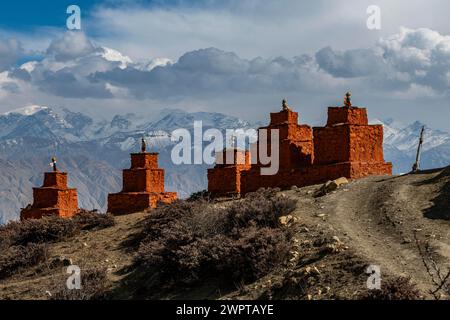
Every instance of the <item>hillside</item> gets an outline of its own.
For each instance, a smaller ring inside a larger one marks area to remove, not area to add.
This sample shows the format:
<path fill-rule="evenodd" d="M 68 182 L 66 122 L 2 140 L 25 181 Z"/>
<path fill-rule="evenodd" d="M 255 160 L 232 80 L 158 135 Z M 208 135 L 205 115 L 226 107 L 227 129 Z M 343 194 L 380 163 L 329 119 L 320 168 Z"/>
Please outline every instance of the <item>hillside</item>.
<path fill-rule="evenodd" d="M 314 193 L 321 186 L 313 186 L 282 191 L 280 195 L 297 201 L 295 210 L 290 214 L 298 220 L 291 225 L 293 249 L 288 263 L 280 265 L 264 276 L 247 283 L 225 288 L 213 277 L 202 278 L 195 286 L 179 287 L 173 291 L 146 292 L 138 274 L 144 270 L 135 267 L 133 263 L 136 256 L 136 235 L 142 232 L 145 219 L 153 213 L 139 213 L 115 218 L 116 225 L 97 231 L 84 231 L 77 237 L 49 245 L 49 257 L 65 257 L 85 270 L 104 268 L 107 274 L 105 282 L 107 298 L 147 298 L 253 299 L 262 298 L 287 299 L 354 299 L 366 291 L 367 276 L 365 272 L 368 265 L 380 265 L 382 282 L 399 277 L 409 277 L 425 299 L 448 298 L 448 283 L 433 295 L 429 293 L 437 287 L 432 278 L 437 279 L 437 266 L 443 276 L 450 265 L 450 168 L 408 175 L 388 177 L 370 177 L 352 182 L 323 197 L 315 198 Z M 50 297 L 56 281 L 66 281 L 65 268 L 50 268 L 48 264 L 26 269 L 15 275 L 0 281 L 0 299 L 46 299 Z M 222 208 L 232 205 L 233 201 L 208 204 Z M 150 273 L 156 275 L 161 271 L 155 270 Z M 430 267 L 428 271 L 424 264 Z"/>
<path fill-rule="evenodd" d="M 65 109 L 36 106 L 31 106 L 9 112 L 0 116 L 0 224 L 17 219 L 20 209 L 32 201 L 32 187 L 41 185 L 44 171 L 49 169 L 49 159 L 55 153 L 58 159 L 59 168 L 69 172 L 69 184 L 79 190 L 79 206 L 88 210 L 97 209 L 102 211 L 106 210 L 107 194 L 121 190 L 121 170 L 129 166 L 129 153 L 140 149 L 140 138 L 145 134 L 150 149 L 160 153 L 160 166 L 166 169 L 166 189 L 178 192 L 179 196 L 184 198 L 197 191 L 206 189 L 207 185 L 206 174 L 208 165 L 174 165 L 170 158 L 171 150 L 175 143 L 171 141 L 171 132 L 176 129 L 185 128 L 192 131 L 194 121 L 203 121 L 204 130 L 211 128 L 217 128 L 221 130 L 256 127 L 266 125 L 267 120 L 256 124 L 220 113 L 212 113 L 202 112 L 190 113 L 180 110 L 169 109 L 146 116 L 134 114 L 113 115 L 104 119 L 91 117 L 86 114 Z M 393 161 L 395 174 L 409 172 L 414 161 L 418 137 L 422 124 L 418 122 L 408 125 L 391 120 L 382 121 L 374 119 L 373 123 L 381 123 L 384 127 L 384 149 L 386 161 Z M 426 169 L 447 166 L 450 162 L 450 134 L 427 127 L 422 158 L 422 167 Z"/>

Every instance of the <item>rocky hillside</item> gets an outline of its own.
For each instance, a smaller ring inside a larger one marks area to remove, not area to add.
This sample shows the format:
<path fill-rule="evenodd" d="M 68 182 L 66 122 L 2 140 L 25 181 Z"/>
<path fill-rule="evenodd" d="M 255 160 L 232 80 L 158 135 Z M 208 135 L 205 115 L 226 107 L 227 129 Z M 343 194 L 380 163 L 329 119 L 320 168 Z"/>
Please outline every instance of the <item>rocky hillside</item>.
<path fill-rule="evenodd" d="M 162 212 L 139 213 L 115 218 L 116 225 L 97 231 L 86 231 L 68 240 L 48 245 L 48 257 L 64 258 L 89 270 L 104 270 L 106 276 L 101 283 L 108 297 L 126 299 L 139 298 L 256 299 L 261 298 L 284 299 L 357 299 L 368 296 L 366 267 L 373 264 L 380 268 L 383 288 L 405 298 L 448 299 L 450 284 L 445 278 L 450 266 L 450 239 L 448 230 L 450 226 L 450 168 L 409 175 L 389 177 L 371 177 L 342 185 L 336 190 L 321 197 L 314 196 L 320 186 L 296 188 L 278 193 L 277 205 L 287 209 L 292 199 L 296 204 L 291 213 L 278 219 L 279 226 L 270 226 L 271 216 L 257 217 L 263 205 L 251 206 L 245 200 L 229 201 L 208 204 L 202 211 L 208 212 L 204 219 L 194 212 L 196 233 L 213 232 L 219 235 L 231 231 L 215 220 L 214 210 L 236 211 L 240 227 L 250 212 L 254 212 L 251 219 L 258 225 L 262 220 L 265 227 L 250 228 L 241 239 L 242 243 L 254 236 L 267 242 L 261 247 L 270 252 L 270 245 L 280 244 L 280 235 L 274 228 L 282 228 L 290 247 L 287 256 L 282 256 L 285 246 L 277 249 L 283 259 L 274 264 L 253 266 L 262 273 L 256 278 L 248 277 L 232 285 L 224 285 L 219 275 L 225 272 L 228 259 L 217 261 L 224 271 L 213 273 L 200 273 L 200 278 L 186 280 L 187 273 L 182 273 L 183 285 L 174 277 L 171 282 L 156 283 L 160 289 L 149 290 L 160 277 L 176 263 L 183 267 L 183 259 L 169 260 L 174 251 L 166 246 L 159 248 L 158 242 L 181 230 L 186 237 L 177 241 L 190 241 L 183 228 L 190 228 L 190 204 L 179 206 L 172 212 L 169 206 Z M 65 269 L 43 264 L 35 268 L 26 269 L 0 281 L 0 298 L 45 299 L 52 297 L 55 279 L 65 279 Z M 210 259 L 215 247 L 226 245 L 226 237 L 216 243 L 213 236 L 208 236 L 209 241 L 195 244 L 196 254 L 185 260 L 191 272 Z M 153 262 L 165 268 L 148 267 L 141 269 L 134 264 L 144 253 L 152 255 Z M 181 225 L 171 223 L 170 215 L 186 213 Z M 255 251 L 260 262 L 268 263 L 266 251 Z M 194 249 L 186 246 L 181 250 L 176 249 L 176 243 L 172 241 L 173 250 L 179 255 Z M 160 228 L 150 228 L 149 221 L 153 225 L 165 224 L 165 235 L 157 233 Z M 228 258 L 233 261 L 239 251 L 235 251 Z M 149 272 L 154 276 L 143 278 L 142 272 Z M 210 258 L 201 260 L 206 252 Z M 148 236 L 154 242 L 145 242 Z M 170 275 L 178 274 L 175 268 Z M 208 265 L 209 270 L 218 265 Z M 265 228 L 268 232 L 258 234 Z M 163 260 L 154 260 L 159 255 Z M 164 215 L 161 221 L 157 215 Z M 168 283 L 177 284 L 175 288 Z M 202 248 L 209 248 L 205 253 Z"/>

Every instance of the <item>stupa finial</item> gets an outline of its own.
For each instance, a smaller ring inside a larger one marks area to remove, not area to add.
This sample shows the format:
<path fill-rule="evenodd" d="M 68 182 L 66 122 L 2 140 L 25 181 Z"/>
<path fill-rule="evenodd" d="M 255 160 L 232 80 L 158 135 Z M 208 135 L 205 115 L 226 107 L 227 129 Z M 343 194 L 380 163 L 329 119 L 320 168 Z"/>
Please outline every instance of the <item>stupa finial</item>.
<path fill-rule="evenodd" d="M 51 163 L 49 165 L 52 167 L 54 172 L 58 171 L 57 170 L 56 164 L 57 160 L 55 156 L 54 155 L 51 159 Z"/>
<path fill-rule="evenodd" d="M 286 99 L 283 99 L 282 102 L 282 110 L 285 111 L 290 110 L 290 109 L 289 107 Z"/>
<path fill-rule="evenodd" d="M 144 153 L 146 152 L 146 148 L 147 146 L 146 141 L 144 135 L 141 139 L 141 152 Z"/>
<path fill-rule="evenodd" d="M 344 102 L 344 106 L 346 107 L 350 107 L 352 106 L 351 99 L 351 94 L 352 96 L 351 92 L 347 92 L 345 95 Z"/>

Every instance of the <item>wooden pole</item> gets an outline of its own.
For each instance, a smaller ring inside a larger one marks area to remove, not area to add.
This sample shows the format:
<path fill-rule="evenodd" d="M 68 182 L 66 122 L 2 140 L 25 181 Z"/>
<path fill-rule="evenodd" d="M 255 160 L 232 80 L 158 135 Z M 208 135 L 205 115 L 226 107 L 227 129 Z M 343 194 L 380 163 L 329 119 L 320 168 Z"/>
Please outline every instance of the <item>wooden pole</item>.
<path fill-rule="evenodd" d="M 420 160 L 421 152 L 423 141 L 425 126 L 423 126 L 420 134 L 419 143 L 416 156 L 416 161 L 413 166 L 412 171 L 414 173 L 419 171 L 420 169 Z"/>

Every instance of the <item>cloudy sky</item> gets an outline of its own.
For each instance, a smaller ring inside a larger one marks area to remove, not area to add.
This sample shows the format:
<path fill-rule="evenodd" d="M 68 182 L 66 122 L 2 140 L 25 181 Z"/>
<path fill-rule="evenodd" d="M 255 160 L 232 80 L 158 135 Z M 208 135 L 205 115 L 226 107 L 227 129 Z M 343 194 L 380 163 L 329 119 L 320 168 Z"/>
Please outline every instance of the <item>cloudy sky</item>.
<path fill-rule="evenodd" d="M 326 1 L 272 0 L 108 1 L 27 1 L 17 0 L 0 6 L 0 113 L 29 105 L 61 106 L 99 116 L 130 112 L 148 114 L 163 108 L 180 108 L 190 111 L 217 111 L 239 116 L 251 120 L 265 120 L 268 112 L 279 110 L 281 98 L 287 98 L 291 106 L 300 112 L 301 121 L 317 125 L 323 123 L 327 106 L 341 104 L 345 91 L 352 90 L 354 104 L 368 107 L 372 118 L 392 118 L 406 122 L 420 120 L 435 128 L 450 131 L 450 25 L 448 0 L 405 0 L 385 1 L 345 0 Z M 69 32 L 66 27 L 66 9 L 71 3 L 81 7 L 82 30 Z M 377 5 L 381 10 L 381 30 L 368 30 L 366 23 L 368 18 L 367 7 Z"/>

